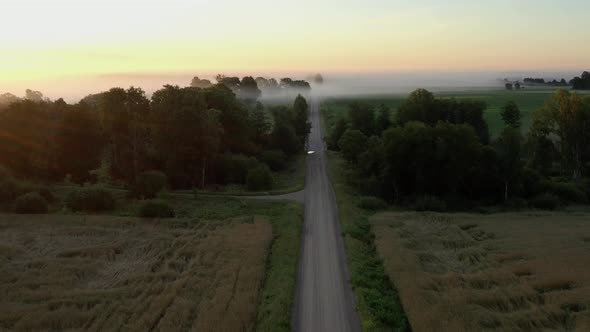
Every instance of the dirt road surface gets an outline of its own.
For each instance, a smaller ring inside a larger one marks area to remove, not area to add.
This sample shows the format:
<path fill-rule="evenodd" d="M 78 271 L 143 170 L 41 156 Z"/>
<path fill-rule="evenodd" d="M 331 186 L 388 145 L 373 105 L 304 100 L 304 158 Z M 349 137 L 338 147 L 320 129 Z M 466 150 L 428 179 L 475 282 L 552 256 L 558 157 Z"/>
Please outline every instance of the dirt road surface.
<path fill-rule="evenodd" d="M 343 242 L 338 217 L 338 210 L 335 195 L 328 174 L 328 164 L 320 121 L 319 103 L 316 99 L 311 99 L 311 116 L 312 128 L 308 143 L 308 150 L 316 151 L 308 156 L 305 190 L 305 221 L 292 326 L 294 331 L 315 332 L 325 332 L 334 331 L 341 332 L 361 330 L 360 324 L 349 279 Z"/>

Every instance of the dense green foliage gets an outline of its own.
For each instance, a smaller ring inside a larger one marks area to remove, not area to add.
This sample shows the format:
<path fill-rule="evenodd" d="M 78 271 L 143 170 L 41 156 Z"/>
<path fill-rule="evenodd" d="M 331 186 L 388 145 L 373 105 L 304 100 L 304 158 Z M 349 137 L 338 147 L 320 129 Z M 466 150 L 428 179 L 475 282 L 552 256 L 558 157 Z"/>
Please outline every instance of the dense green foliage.
<path fill-rule="evenodd" d="M 575 77 L 575 78 L 571 80 L 570 84 L 572 84 L 572 88 L 576 90 L 590 90 L 590 72 L 584 71 L 580 77 Z"/>
<path fill-rule="evenodd" d="M 139 216 L 145 218 L 171 218 L 175 216 L 175 213 L 172 207 L 164 201 L 158 200 L 147 200 L 142 202 L 141 202 L 138 213 Z"/>
<path fill-rule="evenodd" d="M 484 119 L 489 128 L 490 135 L 490 139 L 497 138 L 505 126 L 501 115 L 504 107 L 508 102 L 514 101 L 521 111 L 521 119 L 523 134 L 527 133 L 532 124 L 532 113 L 543 106 L 546 100 L 552 96 L 554 90 L 544 89 L 526 89 L 515 91 L 493 90 L 480 91 L 482 90 L 447 92 L 438 92 L 435 96 L 445 99 L 449 99 L 453 98 L 459 101 L 467 99 L 485 103 L 487 107 L 484 112 Z M 356 97 L 343 97 L 332 99 L 328 99 L 322 104 L 331 110 L 326 115 L 326 122 L 330 124 L 329 128 L 340 118 L 342 114 L 349 112 L 351 103 L 359 103 L 368 105 L 378 111 L 383 106 L 390 110 L 392 120 L 394 119 L 398 110 L 407 99 L 407 95 L 388 95 L 386 96 Z"/>
<path fill-rule="evenodd" d="M 48 209 L 48 203 L 43 196 L 36 192 L 31 192 L 18 197 L 14 203 L 14 212 L 19 213 L 35 214 L 42 213 L 47 213 Z"/>
<path fill-rule="evenodd" d="M 275 170 L 282 170 L 286 162 L 302 152 L 310 127 L 307 120 L 309 109 L 307 102 L 301 95 L 296 96 L 292 107 L 278 106 L 268 110 L 255 100 L 261 95 L 256 80 L 251 77 L 239 78 L 220 76 L 215 86 L 195 77 L 192 87 L 165 86 L 153 94 L 150 101 L 143 90 L 132 87 L 128 89 L 114 88 L 102 93 L 88 96 L 76 105 L 69 105 L 62 100 L 51 102 L 32 90 L 30 99 L 21 100 L 17 98 L 0 113 L 0 130 L 4 133 L 0 138 L 0 164 L 9 168 L 17 177 L 45 181 L 60 181 L 66 178 L 76 183 L 106 183 L 131 187 L 136 197 L 153 198 L 163 185 L 152 186 L 161 181 L 144 172 L 154 170 L 164 173 L 168 186 L 177 189 L 232 184 L 246 184 L 247 171 L 263 159 Z M 237 165 L 236 159 L 253 161 Z M 298 81 L 286 80 L 287 86 Z M 270 151 L 280 150 L 284 155 Z"/>
<path fill-rule="evenodd" d="M 273 181 L 271 173 L 269 167 L 263 164 L 260 164 L 255 167 L 248 170 L 246 182 L 248 190 L 253 191 L 264 190 L 268 190 L 272 188 Z"/>
<path fill-rule="evenodd" d="M 272 171 L 279 171 L 285 169 L 287 160 L 287 156 L 283 151 L 279 150 L 268 150 L 270 151 L 265 151 L 261 154 L 260 159 L 261 161 L 269 166 Z"/>
<path fill-rule="evenodd" d="M 65 200 L 66 206 L 71 210 L 76 212 L 80 211 L 87 212 L 99 212 L 113 210 L 115 206 L 115 200 L 111 192 L 106 189 L 98 187 L 82 187 L 71 191 L 67 196 Z"/>
<path fill-rule="evenodd" d="M 435 98 L 430 92 L 421 89 L 412 93 L 407 100 L 399 105 L 394 122 L 389 122 L 387 116 L 375 115 L 376 104 L 351 103 L 347 116 L 336 118 L 327 116 L 330 131 L 327 139 L 329 148 L 341 151 L 343 158 L 349 162 L 349 180 L 361 193 L 380 197 L 390 202 L 424 210 L 464 210 L 483 204 L 511 204 L 517 200 L 527 200 L 544 193 L 555 195 L 564 204 L 578 204 L 587 202 L 587 196 L 580 184 L 590 172 L 590 127 L 590 99 L 562 90 L 556 93 L 544 106 L 533 113 L 533 124 L 525 138 L 521 131 L 521 110 L 515 102 L 507 102 L 502 109 L 501 115 L 505 125 L 497 137 L 490 142 L 485 117 L 485 104 L 467 99 Z M 556 183 L 555 176 L 561 177 L 565 183 Z M 379 124 L 383 120 L 387 125 Z"/>

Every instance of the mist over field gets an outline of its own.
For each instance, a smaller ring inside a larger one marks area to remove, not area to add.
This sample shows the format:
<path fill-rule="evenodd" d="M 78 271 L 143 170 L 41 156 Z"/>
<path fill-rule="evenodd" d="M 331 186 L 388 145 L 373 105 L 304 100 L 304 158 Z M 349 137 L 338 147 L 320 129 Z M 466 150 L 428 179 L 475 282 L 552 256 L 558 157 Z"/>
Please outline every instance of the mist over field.
<path fill-rule="evenodd" d="M 502 80 L 506 78 L 514 81 L 521 80 L 525 77 L 540 77 L 551 80 L 564 78 L 568 81 L 580 73 L 576 71 L 512 71 L 502 72 L 498 71 L 474 72 L 413 71 L 374 73 L 325 73 L 321 72 L 325 81 L 323 85 L 312 84 L 313 94 L 320 96 L 349 96 L 384 94 L 406 94 L 418 88 L 426 88 L 434 92 L 449 92 L 463 90 L 476 90 L 481 89 L 504 88 Z M 21 97 L 26 89 L 38 90 L 51 99 L 64 98 L 67 102 L 74 103 L 89 94 L 108 90 L 113 87 L 120 87 L 127 88 L 131 86 L 140 87 L 150 95 L 155 91 L 167 84 L 183 86 L 188 86 L 195 75 L 215 82 L 215 73 L 186 72 L 188 73 L 121 73 L 93 76 L 56 78 L 50 80 L 6 82 L 0 81 L 0 93 L 9 92 Z M 310 73 L 268 72 L 229 72 L 219 71 L 224 75 L 273 77 L 277 79 L 284 77 L 291 77 L 295 79 L 306 79 Z"/>

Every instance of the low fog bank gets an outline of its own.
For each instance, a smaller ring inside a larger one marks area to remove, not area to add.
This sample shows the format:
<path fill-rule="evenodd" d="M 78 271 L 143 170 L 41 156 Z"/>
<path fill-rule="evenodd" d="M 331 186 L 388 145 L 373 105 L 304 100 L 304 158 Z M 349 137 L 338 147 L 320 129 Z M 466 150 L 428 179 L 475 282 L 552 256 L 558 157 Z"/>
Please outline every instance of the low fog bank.
<path fill-rule="evenodd" d="M 544 72 L 524 71 L 521 72 L 412 72 L 377 74 L 342 74 L 324 75 L 325 82 L 321 85 L 312 84 L 314 95 L 325 97 L 361 96 L 366 95 L 407 94 L 418 88 L 425 88 L 437 93 L 470 90 L 504 89 L 504 79 L 511 81 L 521 81 L 525 77 L 542 77 L 548 79 L 559 79 L 563 77 L 569 80 L 580 73 L 578 72 Z"/>
<path fill-rule="evenodd" d="M 351 74 L 347 73 L 322 73 L 324 84 L 317 84 L 311 81 L 313 95 L 324 97 L 331 97 L 394 94 L 406 94 L 418 88 L 426 88 L 435 92 L 449 92 L 461 90 L 498 89 L 504 89 L 504 79 L 515 80 L 521 80 L 525 77 L 542 77 L 548 79 L 559 79 L 564 77 L 568 80 L 579 74 L 579 72 L 561 72 L 557 71 L 537 72 L 533 71 L 511 72 L 422 72 L 395 72 L 378 74 L 370 73 Z M 117 74 L 66 78 L 38 81 L 0 82 L 0 93 L 10 92 L 18 96 L 24 95 L 26 89 L 38 90 L 51 99 L 63 98 L 70 103 L 75 103 L 87 95 L 104 91 L 114 87 L 120 87 L 127 88 L 131 86 L 141 87 L 150 96 L 155 91 L 167 84 L 183 86 L 189 86 L 193 77 L 198 76 L 215 82 L 215 75 L 201 75 L 197 72 L 183 74 Z M 308 74 L 270 73 L 228 73 L 238 76 L 256 76 L 272 77 L 279 79 L 283 77 L 291 77 L 295 79 L 307 79 Z"/>

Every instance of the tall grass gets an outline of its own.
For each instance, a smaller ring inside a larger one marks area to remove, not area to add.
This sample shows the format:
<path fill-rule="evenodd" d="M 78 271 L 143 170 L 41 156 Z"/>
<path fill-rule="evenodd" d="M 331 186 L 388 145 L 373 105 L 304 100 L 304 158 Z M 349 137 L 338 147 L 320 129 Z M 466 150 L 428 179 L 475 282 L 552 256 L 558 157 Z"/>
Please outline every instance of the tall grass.
<path fill-rule="evenodd" d="M 362 209 L 355 204 L 356 200 L 350 186 L 346 184 L 343 173 L 344 161 L 335 153 L 329 153 L 331 177 L 336 194 L 339 210 L 339 215 L 342 226 L 349 267 L 351 275 L 351 280 L 361 318 L 363 331 L 382 331 L 387 330 L 406 331 L 410 329 L 396 289 L 385 272 L 383 263 L 376 250 L 373 231 L 369 222 L 371 212 Z"/>

